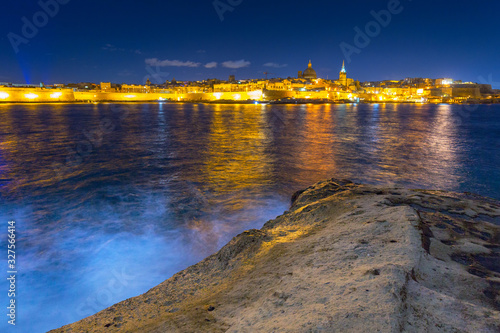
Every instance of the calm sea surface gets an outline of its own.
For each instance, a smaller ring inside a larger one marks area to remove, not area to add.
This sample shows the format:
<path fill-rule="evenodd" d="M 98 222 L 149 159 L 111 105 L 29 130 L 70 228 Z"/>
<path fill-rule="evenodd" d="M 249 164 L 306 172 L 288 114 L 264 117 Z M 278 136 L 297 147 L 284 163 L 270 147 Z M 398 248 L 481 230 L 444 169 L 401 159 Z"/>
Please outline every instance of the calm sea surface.
<path fill-rule="evenodd" d="M 398 105 L 302 105 L 286 106 L 254 105 L 152 104 L 5 105 L 0 106 L 0 253 L 0 332 L 43 332 L 88 316 L 117 302 L 144 292 L 184 268 L 213 253 L 239 232 L 251 228 L 260 228 L 265 222 L 286 210 L 293 192 L 320 180 L 335 177 L 376 184 L 395 184 L 413 187 L 473 192 L 500 199 L 500 106 Z M 16 220 L 16 262 L 18 271 L 16 285 L 17 324 L 15 330 L 7 324 L 7 229 L 9 220 Z"/>

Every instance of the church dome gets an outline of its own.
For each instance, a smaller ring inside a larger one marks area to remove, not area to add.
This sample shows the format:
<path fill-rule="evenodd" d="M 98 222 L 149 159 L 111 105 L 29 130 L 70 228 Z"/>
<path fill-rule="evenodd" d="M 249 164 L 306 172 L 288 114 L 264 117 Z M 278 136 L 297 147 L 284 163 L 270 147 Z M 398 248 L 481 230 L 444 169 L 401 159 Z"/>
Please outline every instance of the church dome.
<path fill-rule="evenodd" d="M 310 60 L 309 63 L 309 64 L 307 69 L 303 72 L 302 77 L 305 79 L 317 79 L 317 75 L 315 70 L 312 68 L 312 64 Z"/>

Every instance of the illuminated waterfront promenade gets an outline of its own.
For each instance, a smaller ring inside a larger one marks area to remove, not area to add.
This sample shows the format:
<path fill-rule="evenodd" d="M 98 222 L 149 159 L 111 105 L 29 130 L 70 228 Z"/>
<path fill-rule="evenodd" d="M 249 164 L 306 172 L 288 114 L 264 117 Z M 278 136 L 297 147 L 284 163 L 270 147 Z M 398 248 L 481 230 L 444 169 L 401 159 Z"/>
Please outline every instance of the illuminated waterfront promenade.
<path fill-rule="evenodd" d="M 229 92 L 225 91 L 211 92 L 192 92 L 188 93 L 172 92 L 109 92 L 97 90 L 81 91 L 74 91 L 70 89 L 21 88 L 15 87 L 0 87 L 0 102 L 13 103 L 28 103 L 75 102 L 103 102 L 107 101 L 124 102 L 148 102 L 168 100 L 171 101 L 204 101 L 208 102 L 221 101 L 254 101 L 275 100 L 281 98 L 314 99 L 343 100 L 352 99 L 356 97 L 354 94 L 345 92 L 331 92 L 323 91 L 319 92 L 313 91 L 298 91 L 294 92 L 280 91 L 268 91 L 268 97 L 264 90 L 244 91 L 237 91 Z"/>
<path fill-rule="evenodd" d="M 428 91 L 421 89 L 408 89 L 400 91 L 391 88 L 366 90 L 362 92 L 349 91 L 311 90 L 298 91 L 292 90 L 271 90 L 237 91 L 193 92 L 134 92 L 90 90 L 86 91 L 75 91 L 71 89 L 63 88 L 48 89 L 44 88 L 0 87 L 0 103 L 37 103 L 108 102 L 149 102 L 164 101 L 187 102 L 223 102 L 274 101 L 279 100 L 292 103 L 296 100 L 304 100 L 332 102 L 413 103 L 463 103 L 471 100 L 484 103 L 500 103 L 499 96 L 491 95 L 487 96 L 477 95 L 470 95 L 457 97 L 447 96 L 430 96 Z"/>
<path fill-rule="evenodd" d="M 126 93 L 118 92 L 84 91 L 75 91 L 71 89 L 21 88 L 0 87 L 0 102 L 21 103 L 73 102 L 88 102 L 111 101 L 156 101 L 164 99 L 172 99 L 176 94 L 146 93 Z"/>

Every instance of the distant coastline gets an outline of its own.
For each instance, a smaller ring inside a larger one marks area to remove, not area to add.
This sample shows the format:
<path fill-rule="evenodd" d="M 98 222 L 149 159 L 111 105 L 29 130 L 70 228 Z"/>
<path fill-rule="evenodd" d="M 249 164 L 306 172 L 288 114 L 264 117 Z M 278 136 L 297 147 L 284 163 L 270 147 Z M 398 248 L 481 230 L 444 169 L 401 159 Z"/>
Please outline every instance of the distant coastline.
<path fill-rule="evenodd" d="M 356 103 L 424 103 L 438 104 L 442 103 L 455 104 L 500 104 L 500 90 L 492 88 L 491 84 L 468 82 L 446 78 L 435 79 L 423 78 L 407 78 L 403 80 L 392 80 L 360 82 L 348 77 L 343 63 L 338 79 L 319 79 L 310 61 L 308 68 L 298 73 L 298 77 L 246 80 L 237 80 L 232 74 L 227 81 L 212 79 L 200 81 L 166 81 L 160 84 L 152 84 L 149 79 L 143 85 L 131 84 L 117 84 L 109 82 L 94 83 L 84 82 L 76 84 L 30 85 L 23 85 L 8 83 L 0 83 L 0 102 L 23 102 L 27 103 L 48 102 L 136 102 L 140 103 L 164 101 L 173 102 L 229 104 L 271 103 L 276 104 L 333 104 Z"/>

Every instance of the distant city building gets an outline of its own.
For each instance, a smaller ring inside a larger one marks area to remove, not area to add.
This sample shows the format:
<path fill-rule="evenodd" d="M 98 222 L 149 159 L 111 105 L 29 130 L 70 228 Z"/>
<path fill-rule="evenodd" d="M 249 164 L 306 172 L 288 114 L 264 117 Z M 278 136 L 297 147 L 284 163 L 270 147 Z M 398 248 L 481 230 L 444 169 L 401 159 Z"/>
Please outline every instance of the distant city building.
<path fill-rule="evenodd" d="M 316 71 L 312 68 L 312 64 L 310 59 L 308 66 L 308 68 L 302 72 L 299 72 L 299 78 L 313 80 L 317 79 L 317 75 Z"/>
<path fill-rule="evenodd" d="M 102 91 L 107 91 L 111 90 L 111 83 L 109 82 L 101 82 L 100 85 Z"/>
<path fill-rule="evenodd" d="M 121 86 L 121 90 L 122 92 L 133 93 L 146 93 L 150 92 L 151 88 L 150 86 L 146 85 L 134 85 L 122 84 Z"/>
<path fill-rule="evenodd" d="M 345 68 L 345 61 L 343 61 L 342 67 L 340 72 L 339 73 L 339 83 L 342 85 L 346 87 L 348 86 L 347 79 L 347 74 Z"/>
<path fill-rule="evenodd" d="M 450 85 L 454 83 L 453 79 L 449 78 L 438 78 L 440 79 L 436 79 L 436 86 L 446 85 Z"/>
<path fill-rule="evenodd" d="M 229 78 L 229 82 L 236 82 L 235 75 L 230 75 Z"/>
<path fill-rule="evenodd" d="M 82 82 L 80 83 L 68 83 L 66 86 L 70 88 L 81 90 L 93 90 L 98 89 L 98 85 L 90 82 Z"/>
<path fill-rule="evenodd" d="M 335 80 L 335 85 L 342 86 L 347 89 L 356 90 L 356 88 L 354 84 L 354 80 L 350 78 L 347 77 L 347 72 L 345 68 L 345 61 L 343 61 L 341 69 L 339 73 L 339 78 L 336 82 Z"/>

